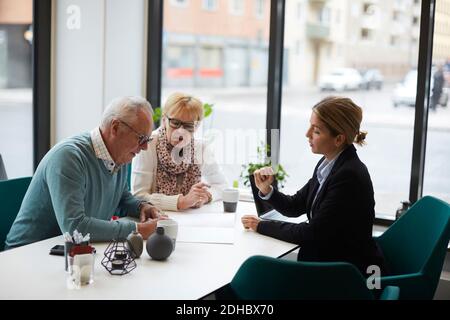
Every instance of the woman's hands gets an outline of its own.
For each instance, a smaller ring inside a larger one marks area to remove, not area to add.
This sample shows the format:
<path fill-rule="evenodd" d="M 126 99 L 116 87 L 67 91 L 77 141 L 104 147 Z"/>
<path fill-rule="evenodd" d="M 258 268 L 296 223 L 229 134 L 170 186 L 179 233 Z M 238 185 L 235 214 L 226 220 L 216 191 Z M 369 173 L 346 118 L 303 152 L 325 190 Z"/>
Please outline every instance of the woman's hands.
<path fill-rule="evenodd" d="M 194 184 L 191 188 L 188 194 L 184 196 L 182 194 L 178 199 L 178 203 L 177 205 L 179 210 L 182 210 L 190 208 L 198 208 L 209 202 L 211 195 L 207 188 L 211 187 L 206 183 L 200 182 L 201 183 Z"/>
<path fill-rule="evenodd" d="M 257 227 L 261 219 L 255 216 L 251 215 L 244 215 L 241 219 L 242 222 L 245 229 L 250 229 L 254 231 L 257 231 Z"/>
<path fill-rule="evenodd" d="M 272 189 L 271 184 L 273 183 L 274 179 L 274 173 L 272 168 L 270 167 L 264 167 L 260 169 L 259 169 L 254 172 L 255 183 L 257 187 L 264 196 L 268 194 Z"/>

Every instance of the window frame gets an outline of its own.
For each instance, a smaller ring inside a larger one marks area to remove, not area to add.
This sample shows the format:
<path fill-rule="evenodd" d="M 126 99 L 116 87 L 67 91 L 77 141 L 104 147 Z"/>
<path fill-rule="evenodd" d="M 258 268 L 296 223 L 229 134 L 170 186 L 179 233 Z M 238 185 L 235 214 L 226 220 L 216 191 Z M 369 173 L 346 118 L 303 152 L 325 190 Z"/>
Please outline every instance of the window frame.
<path fill-rule="evenodd" d="M 32 82 L 33 126 L 33 156 L 34 170 L 36 170 L 38 165 L 41 160 L 50 149 L 51 139 L 51 32 L 52 25 L 50 17 L 52 16 L 52 0 L 33 0 L 33 20 L 32 63 Z"/>

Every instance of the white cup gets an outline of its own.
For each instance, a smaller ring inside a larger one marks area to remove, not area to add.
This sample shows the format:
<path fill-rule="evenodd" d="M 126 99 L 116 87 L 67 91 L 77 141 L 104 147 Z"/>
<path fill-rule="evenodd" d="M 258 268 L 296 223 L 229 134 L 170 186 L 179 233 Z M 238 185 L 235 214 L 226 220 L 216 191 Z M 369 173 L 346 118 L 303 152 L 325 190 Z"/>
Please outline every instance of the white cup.
<path fill-rule="evenodd" d="M 173 242 L 173 250 L 175 250 L 175 247 L 178 230 L 178 225 L 177 221 L 170 219 L 167 219 L 163 220 L 159 220 L 157 223 L 157 227 L 163 227 L 164 229 L 164 234 L 171 238 Z"/>
<path fill-rule="evenodd" d="M 238 189 L 234 189 L 228 188 L 230 189 L 224 189 L 222 193 L 222 197 L 224 206 L 224 211 L 227 212 L 235 212 L 237 207 L 237 204 L 239 200 L 239 191 Z"/>

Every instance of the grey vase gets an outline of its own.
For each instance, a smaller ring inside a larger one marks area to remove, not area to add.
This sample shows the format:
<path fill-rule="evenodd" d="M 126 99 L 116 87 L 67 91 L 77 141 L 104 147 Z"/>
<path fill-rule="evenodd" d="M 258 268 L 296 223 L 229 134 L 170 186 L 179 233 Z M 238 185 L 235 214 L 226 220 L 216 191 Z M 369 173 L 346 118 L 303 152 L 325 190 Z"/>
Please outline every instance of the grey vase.
<path fill-rule="evenodd" d="M 131 252 L 133 258 L 135 259 L 140 257 L 143 251 L 143 238 L 141 234 L 136 231 L 133 231 L 133 232 L 129 234 L 126 240 L 126 246 Z"/>
<path fill-rule="evenodd" d="M 156 232 L 147 239 L 146 249 L 150 257 L 155 260 L 164 260 L 169 257 L 173 250 L 173 243 L 170 237 L 166 236 L 164 233 L 164 227 L 157 227 Z"/>

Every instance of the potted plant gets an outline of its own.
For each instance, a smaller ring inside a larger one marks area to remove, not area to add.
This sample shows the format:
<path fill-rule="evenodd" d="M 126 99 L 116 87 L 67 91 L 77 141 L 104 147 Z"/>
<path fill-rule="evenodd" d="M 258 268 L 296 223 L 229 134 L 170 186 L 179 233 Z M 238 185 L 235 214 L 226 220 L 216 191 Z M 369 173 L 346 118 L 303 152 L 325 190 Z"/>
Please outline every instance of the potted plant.
<path fill-rule="evenodd" d="M 250 162 L 247 164 L 242 165 L 241 177 L 245 186 L 250 186 L 251 179 L 254 179 L 253 173 L 257 170 L 264 167 L 272 166 L 272 163 L 268 155 L 270 152 L 270 146 L 261 142 L 261 145 L 257 147 L 257 163 Z M 281 164 L 277 164 L 274 169 L 274 181 L 273 185 L 276 189 L 277 186 L 283 188 L 287 178 L 289 176 L 286 172 Z"/>

